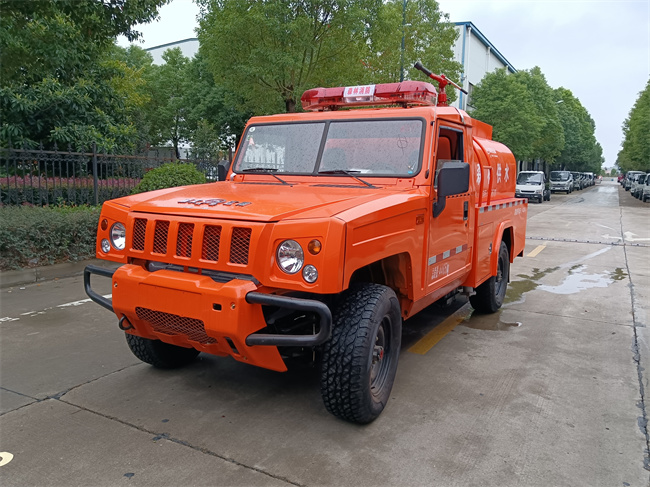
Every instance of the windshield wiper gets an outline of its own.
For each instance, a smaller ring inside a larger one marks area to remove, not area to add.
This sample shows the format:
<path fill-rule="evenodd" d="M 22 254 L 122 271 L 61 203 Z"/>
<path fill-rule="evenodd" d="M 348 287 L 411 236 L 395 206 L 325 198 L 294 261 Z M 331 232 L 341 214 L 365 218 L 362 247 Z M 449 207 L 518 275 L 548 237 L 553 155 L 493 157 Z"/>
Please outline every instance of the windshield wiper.
<path fill-rule="evenodd" d="M 319 171 L 318 174 L 344 174 L 357 180 L 367 186 L 371 188 L 377 188 L 377 186 L 375 186 L 369 183 L 354 175 L 353 172 L 360 172 L 358 171 L 350 171 L 339 169 L 335 169 L 337 170 L 331 170 Z"/>
<path fill-rule="evenodd" d="M 240 171 L 243 172 L 252 172 L 259 173 L 268 174 L 274 177 L 282 183 L 282 184 L 287 185 L 291 185 L 281 178 L 275 174 L 273 173 L 277 171 L 277 168 L 272 168 L 257 167 L 253 168 L 247 168 Z"/>

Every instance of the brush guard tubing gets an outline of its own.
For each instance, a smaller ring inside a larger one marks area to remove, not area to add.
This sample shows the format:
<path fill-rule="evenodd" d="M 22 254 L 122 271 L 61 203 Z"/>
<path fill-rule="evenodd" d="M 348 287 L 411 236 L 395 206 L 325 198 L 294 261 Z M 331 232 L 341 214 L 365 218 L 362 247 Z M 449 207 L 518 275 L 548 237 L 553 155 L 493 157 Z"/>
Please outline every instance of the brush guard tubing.
<path fill-rule="evenodd" d="M 104 297 L 92 290 L 90 280 L 91 273 L 105 277 L 111 278 L 115 272 L 115 270 L 100 267 L 93 265 L 87 265 L 84 270 L 84 285 L 85 291 L 91 300 L 110 311 L 114 312 L 112 304 L 112 300 Z"/>
<path fill-rule="evenodd" d="M 246 346 L 264 345 L 267 346 L 289 346 L 312 347 L 320 345 L 329 339 L 331 335 L 332 325 L 332 316 L 329 308 L 322 302 L 315 300 L 268 294 L 253 291 L 246 294 L 246 301 L 250 304 L 256 304 L 274 306 L 302 311 L 314 312 L 320 317 L 320 328 L 318 333 L 314 335 L 290 335 L 268 334 L 251 334 L 246 339 Z"/>

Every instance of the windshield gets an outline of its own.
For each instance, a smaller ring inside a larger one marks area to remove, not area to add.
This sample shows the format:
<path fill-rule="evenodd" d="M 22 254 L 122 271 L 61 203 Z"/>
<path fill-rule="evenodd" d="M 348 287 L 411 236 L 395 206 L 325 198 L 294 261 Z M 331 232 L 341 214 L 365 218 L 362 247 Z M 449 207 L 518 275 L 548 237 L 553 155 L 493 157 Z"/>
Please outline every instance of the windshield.
<path fill-rule="evenodd" d="M 517 184 L 542 184 L 542 174 L 538 173 L 527 173 L 523 172 L 518 175 L 517 180 Z"/>
<path fill-rule="evenodd" d="M 566 181 L 569 179 L 570 173 L 571 172 L 565 171 L 552 171 L 550 175 L 550 179 L 553 181 Z"/>
<path fill-rule="evenodd" d="M 298 174 L 317 174 L 321 172 L 345 172 L 383 176 L 412 176 L 419 171 L 420 165 L 424 125 L 421 119 L 385 119 L 379 120 L 270 124 L 250 126 L 246 132 L 234 168 L 234 172 L 264 172 Z"/>

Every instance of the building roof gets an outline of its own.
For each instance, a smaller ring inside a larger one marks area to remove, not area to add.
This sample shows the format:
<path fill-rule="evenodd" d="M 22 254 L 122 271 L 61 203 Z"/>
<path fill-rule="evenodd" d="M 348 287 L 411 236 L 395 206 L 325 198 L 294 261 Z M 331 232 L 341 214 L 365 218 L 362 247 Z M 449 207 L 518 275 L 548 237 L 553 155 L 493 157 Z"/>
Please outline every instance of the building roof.
<path fill-rule="evenodd" d="M 198 42 L 198 38 L 189 38 L 185 39 L 168 43 L 144 49 L 146 51 L 150 51 L 159 49 L 164 48 L 174 47 L 188 42 L 194 42 L 194 41 Z"/>
<path fill-rule="evenodd" d="M 496 57 L 507 67 L 509 71 L 513 73 L 518 72 L 512 65 L 481 32 L 471 21 L 465 21 L 463 22 L 454 22 L 454 25 L 459 26 L 470 27 L 472 31 L 481 42 L 493 52 Z"/>

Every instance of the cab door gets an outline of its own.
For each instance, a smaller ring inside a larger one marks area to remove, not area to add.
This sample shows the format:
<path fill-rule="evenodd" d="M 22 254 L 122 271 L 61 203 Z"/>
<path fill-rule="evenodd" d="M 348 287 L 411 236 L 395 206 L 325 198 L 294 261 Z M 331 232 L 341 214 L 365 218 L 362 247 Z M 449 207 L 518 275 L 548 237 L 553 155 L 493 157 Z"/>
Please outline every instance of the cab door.
<path fill-rule="evenodd" d="M 459 279 L 463 280 L 471 268 L 471 253 L 470 230 L 473 226 L 473 215 L 470 198 L 471 189 L 464 193 L 446 197 L 444 209 L 436 216 L 431 212 L 428 241 L 427 275 L 426 280 L 428 293 L 436 291 L 441 287 L 454 283 L 454 287 L 461 284 L 455 282 Z M 435 140 L 434 165 L 435 172 L 431 202 L 432 206 L 439 201 L 437 188 L 439 171 L 447 162 L 467 162 L 466 157 L 467 148 L 464 131 L 444 122 L 439 122 L 434 133 Z M 470 168 L 470 180 L 474 172 L 474 168 Z"/>

